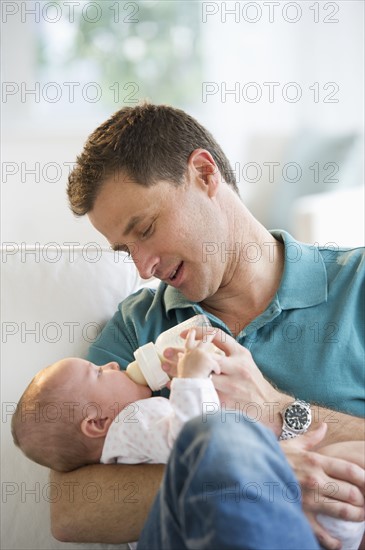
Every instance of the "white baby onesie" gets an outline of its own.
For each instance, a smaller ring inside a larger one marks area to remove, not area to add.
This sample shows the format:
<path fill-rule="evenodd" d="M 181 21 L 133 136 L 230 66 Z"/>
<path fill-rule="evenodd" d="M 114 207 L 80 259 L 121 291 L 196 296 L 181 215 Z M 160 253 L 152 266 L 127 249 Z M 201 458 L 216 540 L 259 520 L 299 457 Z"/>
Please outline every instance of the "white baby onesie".
<path fill-rule="evenodd" d="M 170 399 L 159 397 L 154 397 L 133 402 L 120 412 L 111 425 L 109 429 L 105 440 L 101 458 L 101 463 L 125 463 L 129 464 L 144 463 L 167 463 L 173 444 L 184 424 L 189 420 L 200 415 L 203 423 L 208 414 L 219 414 L 220 404 L 217 393 L 210 379 L 186 378 L 174 378 L 172 381 Z"/>

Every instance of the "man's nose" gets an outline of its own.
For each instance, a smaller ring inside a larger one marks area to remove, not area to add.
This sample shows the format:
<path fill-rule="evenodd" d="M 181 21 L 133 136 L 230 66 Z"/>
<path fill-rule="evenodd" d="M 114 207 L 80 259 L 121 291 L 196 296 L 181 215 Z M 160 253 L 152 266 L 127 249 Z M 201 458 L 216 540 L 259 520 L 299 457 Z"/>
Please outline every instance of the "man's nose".
<path fill-rule="evenodd" d="M 155 255 L 150 253 L 149 251 L 145 251 L 139 250 L 137 254 L 132 255 L 133 260 L 141 278 L 148 279 L 154 276 L 160 261 L 159 257 Z"/>

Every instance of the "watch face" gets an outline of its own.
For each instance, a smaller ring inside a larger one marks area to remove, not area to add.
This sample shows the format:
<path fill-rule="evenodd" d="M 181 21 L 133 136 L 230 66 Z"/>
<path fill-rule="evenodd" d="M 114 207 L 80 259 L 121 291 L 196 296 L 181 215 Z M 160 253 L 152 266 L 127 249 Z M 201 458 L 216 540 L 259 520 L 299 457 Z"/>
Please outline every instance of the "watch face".
<path fill-rule="evenodd" d="M 284 418 L 286 423 L 289 428 L 296 431 L 305 428 L 308 422 L 308 412 L 305 408 L 298 404 L 294 404 L 288 408 L 285 412 Z"/>

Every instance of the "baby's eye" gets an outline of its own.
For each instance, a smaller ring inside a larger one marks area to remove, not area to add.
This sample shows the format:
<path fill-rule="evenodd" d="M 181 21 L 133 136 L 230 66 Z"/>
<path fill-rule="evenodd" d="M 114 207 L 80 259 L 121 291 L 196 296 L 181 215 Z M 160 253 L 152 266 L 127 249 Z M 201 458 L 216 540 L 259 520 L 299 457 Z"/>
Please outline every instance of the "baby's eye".
<path fill-rule="evenodd" d="M 97 377 L 101 376 L 102 372 L 102 367 L 99 367 L 97 373 Z"/>

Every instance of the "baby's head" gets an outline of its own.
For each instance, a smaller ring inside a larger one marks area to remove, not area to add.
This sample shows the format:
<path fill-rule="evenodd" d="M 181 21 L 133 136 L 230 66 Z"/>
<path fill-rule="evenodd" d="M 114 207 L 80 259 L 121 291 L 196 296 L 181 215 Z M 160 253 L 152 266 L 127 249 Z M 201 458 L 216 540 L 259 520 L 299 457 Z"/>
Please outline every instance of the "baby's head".
<path fill-rule="evenodd" d="M 99 462 L 105 438 L 110 425 L 119 412 L 132 402 L 152 396 L 151 390 L 147 387 L 136 384 L 120 369 L 118 364 L 113 362 L 99 367 L 85 360 L 76 358 L 66 358 L 40 371 L 33 379 L 22 395 L 12 419 L 12 432 L 15 444 L 22 450 L 27 457 L 40 464 L 59 471 L 69 471 L 87 464 Z"/>

